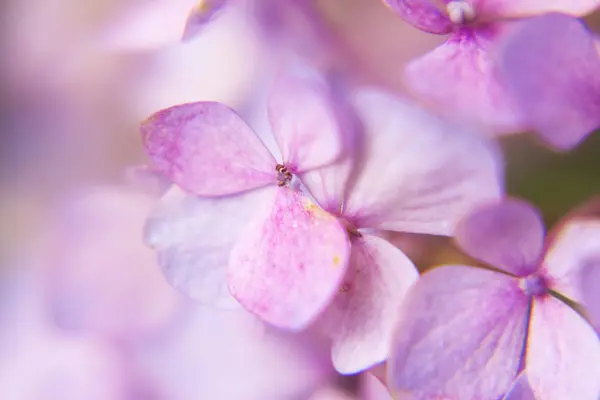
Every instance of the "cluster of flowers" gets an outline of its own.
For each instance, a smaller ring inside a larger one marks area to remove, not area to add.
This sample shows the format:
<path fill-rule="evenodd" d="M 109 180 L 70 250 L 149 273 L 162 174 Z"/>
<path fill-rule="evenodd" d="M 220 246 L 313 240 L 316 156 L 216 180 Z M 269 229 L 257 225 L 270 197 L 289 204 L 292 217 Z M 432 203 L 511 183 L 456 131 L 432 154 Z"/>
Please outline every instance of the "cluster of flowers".
<path fill-rule="evenodd" d="M 141 125 L 144 143 L 156 169 L 173 184 L 146 225 L 146 242 L 158 251 L 159 262 L 169 283 L 193 298 L 214 306 L 241 306 L 272 325 L 297 332 L 312 326 L 329 336 L 334 368 L 343 374 L 357 373 L 389 359 L 387 381 L 390 391 L 402 399 L 497 399 L 507 395 L 562 400 L 570 398 L 597 400 L 600 395 L 600 340 L 583 315 L 596 308 L 600 262 L 600 217 L 571 216 L 546 240 L 541 216 L 531 204 L 503 196 L 502 159 L 492 144 L 463 129 L 467 122 L 474 131 L 495 135 L 528 130 L 536 131 L 555 149 L 570 150 L 600 125 L 600 57 L 594 39 L 582 22 L 569 14 L 583 15 L 599 4 L 594 1 L 469 1 L 387 0 L 388 6 L 406 21 L 427 32 L 450 35 L 446 43 L 409 65 L 405 72 L 409 88 L 424 101 L 447 114 L 443 120 L 383 90 L 339 83 L 324 72 L 298 64 L 284 66 L 270 86 L 267 110 L 270 129 L 255 133 L 233 109 L 216 102 L 200 102 L 178 105 L 155 113 Z M 408 257 L 384 238 L 387 231 L 451 235 L 466 253 L 484 263 L 485 267 L 443 266 L 420 276 Z M 225 4 L 189 18 L 186 32 L 198 30 L 195 24 Z"/>
<path fill-rule="evenodd" d="M 198 40 L 227 9 L 249 5 L 269 35 L 288 45 L 275 72 L 260 82 L 267 99 L 252 98 L 250 107 L 235 108 L 213 100 L 179 104 L 155 112 L 141 124 L 142 142 L 153 164 L 129 171 L 134 188 L 103 187 L 85 191 L 72 199 L 41 243 L 41 259 L 26 260 L 33 266 L 7 284 L 0 319 L 4 323 L 0 377 L 0 397 L 10 399 L 70 398 L 108 400 L 169 399 L 317 400 L 356 399 L 327 387 L 341 375 L 357 375 L 363 389 L 352 391 L 363 400 L 416 399 L 483 400 L 596 400 L 600 399 L 600 199 L 594 199 L 564 217 L 547 235 L 540 212 L 531 204 L 505 195 L 503 156 L 495 141 L 498 136 L 531 130 L 556 151 L 572 150 L 600 125 L 600 43 L 578 18 L 600 7 L 599 0 L 384 0 L 390 11 L 425 32 L 449 36 L 444 44 L 405 67 L 405 83 L 416 99 L 409 100 L 385 88 L 361 85 L 349 68 L 342 70 L 328 62 L 336 41 L 321 32 L 312 0 L 162 0 L 136 3 L 135 12 L 111 31 L 112 39 L 152 49 L 170 42 Z M 399 233 L 449 236 L 477 265 L 442 266 L 421 272 L 393 239 Z M 313 34 L 284 27 L 277 18 L 289 5 L 303 12 Z"/>

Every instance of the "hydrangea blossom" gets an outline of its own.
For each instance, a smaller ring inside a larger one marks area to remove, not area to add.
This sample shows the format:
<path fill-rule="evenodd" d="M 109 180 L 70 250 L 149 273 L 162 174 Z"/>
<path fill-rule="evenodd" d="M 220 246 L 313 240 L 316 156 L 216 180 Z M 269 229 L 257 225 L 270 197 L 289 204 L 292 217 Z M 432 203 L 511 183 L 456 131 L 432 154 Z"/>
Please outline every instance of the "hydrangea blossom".
<path fill-rule="evenodd" d="M 191 306 L 185 318 L 165 335 L 143 347 L 137 349 L 137 364 L 142 378 L 152 383 L 158 399 L 192 400 L 196 399 L 253 400 L 276 399 L 306 399 L 314 390 L 334 378 L 334 372 L 320 339 L 310 334 L 296 334 L 280 331 L 264 324 L 254 316 L 243 310 L 222 310 L 200 305 Z"/>
<path fill-rule="evenodd" d="M 582 255 L 590 251 L 589 243 L 597 240 L 597 232 L 593 233 L 595 239 L 575 240 L 569 233 L 562 230 L 545 243 L 543 222 L 537 211 L 527 203 L 514 199 L 497 204 L 491 204 L 477 209 L 458 226 L 456 238 L 460 246 L 471 256 L 494 267 L 497 271 L 464 266 L 444 266 L 427 273 L 416 283 L 402 306 L 390 363 L 388 382 L 392 390 L 409 398 L 424 399 L 444 397 L 455 398 L 498 398 L 507 393 L 519 372 L 524 371 L 535 397 L 550 400 L 572 398 L 594 400 L 600 395 L 600 342 L 592 327 L 573 309 L 561 299 L 581 301 L 583 291 L 575 278 L 581 269 Z"/>
<path fill-rule="evenodd" d="M 364 127 L 363 137 L 352 137 L 353 130 L 346 131 L 346 141 L 354 144 L 347 157 L 327 167 L 311 170 L 299 168 L 300 162 L 273 164 L 281 187 L 276 189 L 275 206 L 265 207 L 264 191 L 211 199 L 205 196 L 232 192 L 229 165 L 217 169 L 189 168 L 193 163 L 203 163 L 224 153 L 226 148 L 207 148 L 203 159 L 195 152 L 199 147 L 185 146 L 191 150 L 187 163 L 178 162 L 187 155 L 154 144 L 159 139 L 146 140 L 159 169 L 166 172 L 175 182 L 202 197 L 187 195 L 175 187 L 165 198 L 164 205 L 148 222 L 148 242 L 159 249 L 160 262 L 170 282 L 196 298 L 221 305 L 230 300 L 229 290 L 244 307 L 271 323 L 291 329 L 302 329 L 323 312 L 318 324 L 333 340 L 333 359 L 337 370 L 346 373 L 360 371 L 386 359 L 395 310 L 406 291 L 419 275 L 404 253 L 373 232 L 388 230 L 449 235 L 456 221 L 474 204 L 500 195 L 502 173 L 496 151 L 479 139 L 387 94 L 370 89 L 356 95 L 354 107 Z M 298 133 L 313 132 L 323 141 L 337 131 L 328 118 L 319 126 L 313 123 L 308 129 L 287 111 L 294 91 L 282 87 L 272 96 L 269 110 L 274 133 L 291 129 Z M 308 149 L 311 142 L 318 149 L 315 138 L 301 141 L 290 136 L 278 139 L 286 160 L 310 155 L 286 144 L 296 142 Z M 286 186 L 292 171 L 300 177 L 317 204 Z M 156 129 L 153 122 L 150 135 L 169 135 L 171 124 Z M 229 123 L 232 138 L 246 133 L 246 127 Z M 246 173 L 238 164 L 248 155 L 237 156 L 233 172 Z M 264 168 L 259 183 L 276 181 Z M 243 189 L 250 179 L 237 179 Z M 228 263 L 229 270 L 226 283 L 223 269 Z M 209 167 L 223 165 L 224 161 L 213 161 Z M 463 158 L 464 150 L 473 155 L 469 158 Z M 226 214 L 227 225 L 220 225 Z"/>
<path fill-rule="evenodd" d="M 417 271 L 406 255 L 381 236 L 386 231 L 392 231 L 450 235 L 456 221 L 477 203 L 499 197 L 502 190 L 502 169 L 494 147 L 454 126 L 436 118 L 419 108 L 397 99 L 391 94 L 371 89 L 362 89 L 353 94 L 353 105 L 364 128 L 363 135 L 355 138 L 356 147 L 354 156 L 345 162 L 302 175 L 302 180 L 325 211 L 337 217 L 347 229 L 351 245 L 349 264 L 338 294 L 319 319 L 319 325 L 333 341 L 332 357 L 337 370 L 343 373 L 355 373 L 387 359 L 396 310 L 408 289 L 418 277 Z M 465 152 L 472 156 L 465 159 Z"/>
<path fill-rule="evenodd" d="M 102 400 L 108 399 L 126 400 L 132 389 L 123 364 L 118 354 L 112 347 L 88 337 L 74 337 L 57 328 L 47 311 L 42 284 L 31 265 L 25 263 L 19 265 L 17 271 L 3 280 L 2 295 L 2 302 L 0 310 L 0 351 L 2 355 L 0 362 L 0 398 L 7 399 L 36 400 L 41 399 Z"/>
<path fill-rule="evenodd" d="M 269 119 L 281 156 L 272 154 L 256 135 L 234 111 L 219 103 L 202 102 L 180 105 L 158 112 L 142 125 L 145 145 L 157 169 L 192 196 L 188 196 L 177 187 L 166 195 L 163 204 L 148 222 L 145 241 L 159 250 L 159 261 L 169 282 L 196 298 L 213 304 L 230 305 L 229 288 L 240 303 L 273 324 L 292 329 L 299 329 L 305 326 L 316 316 L 335 293 L 344 273 L 349 251 L 346 230 L 335 218 L 319 210 L 310 200 L 294 188 L 293 176 L 335 162 L 343 153 L 342 130 L 329 86 L 314 71 L 303 68 L 283 73 L 274 83 L 269 103 Z"/>
<path fill-rule="evenodd" d="M 577 44 L 583 34 L 564 21 L 551 27 L 558 29 L 545 38 L 545 34 L 550 32 L 549 27 L 541 31 L 535 26 L 526 29 L 537 31 L 535 42 L 528 41 L 534 33 L 530 31 L 523 33 L 520 39 L 515 38 L 520 53 L 527 60 L 518 60 L 515 54 L 508 63 L 518 61 L 510 68 L 515 71 L 522 67 L 519 61 L 530 63 L 525 65 L 527 77 L 535 77 L 534 83 L 526 84 L 524 78 L 515 83 L 526 85 L 521 90 L 531 96 L 535 96 L 535 100 L 515 98 L 509 87 L 514 76 L 507 76 L 499 65 L 496 48 L 513 28 L 514 18 L 527 17 L 554 11 L 578 15 L 586 14 L 600 5 L 598 0 L 565 1 L 523 0 L 500 1 L 496 0 L 443 0 L 440 7 L 433 0 L 384 0 L 388 5 L 405 20 L 420 29 L 436 34 L 449 34 L 448 40 L 442 45 L 408 65 L 405 71 L 406 82 L 413 92 L 437 108 L 457 118 L 486 125 L 495 133 L 512 132 L 530 128 L 542 129 L 550 142 L 561 149 L 578 140 L 568 138 L 570 134 L 581 136 L 590 131 L 580 132 L 581 128 L 588 128 L 590 116 L 580 111 L 565 101 L 566 109 L 584 119 L 583 127 L 577 126 L 561 133 L 566 139 L 557 138 L 544 130 L 556 120 L 563 118 L 556 130 L 560 131 L 572 121 L 564 120 L 565 114 L 556 116 L 536 114 L 533 121 L 528 119 L 528 108 L 522 109 L 522 101 L 544 102 L 546 88 L 555 95 L 564 89 L 568 92 L 596 90 L 594 82 L 585 82 L 576 76 L 582 67 L 590 77 L 593 73 L 592 65 L 597 62 L 590 59 L 588 38 Z M 556 58 L 580 57 L 586 60 L 584 66 L 578 62 L 559 74 L 560 84 L 555 91 L 551 85 L 546 85 L 541 93 L 530 90 L 543 74 L 545 80 L 552 76 L 540 71 L 550 71 L 543 54 L 549 51 Z M 531 61 L 544 68 L 539 71 L 531 68 Z M 562 44 L 569 42 L 578 46 L 565 49 Z M 542 127 L 539 122 L 540 117 L 548 118 Z M 562 101 L 551 97 L 548 102 Z M 547 108 L 544 113 L 553 111 Z M 573 84 L 576 88 L 568 89 Z M 528 53 L 530 44 L 532 52 Z"/>

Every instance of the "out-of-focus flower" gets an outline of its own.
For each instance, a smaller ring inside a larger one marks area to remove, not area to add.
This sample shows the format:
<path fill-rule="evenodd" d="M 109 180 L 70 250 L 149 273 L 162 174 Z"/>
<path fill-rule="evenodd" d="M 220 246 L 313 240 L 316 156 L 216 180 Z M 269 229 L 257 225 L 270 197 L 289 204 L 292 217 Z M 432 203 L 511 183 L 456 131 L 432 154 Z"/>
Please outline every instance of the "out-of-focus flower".
<path fill-rule="evenodd" d="M 130 392 L 123 363 L 113 348 L 89 338 L 74 338 L 55 326 L 47 311 L 42 288 L 43 282 L 31 275 L 34 271 L 21 264 L 22 268 L 8 278 L 4 275 L 0 320 L 0 352 L 2 356 L 0 360 L 0 398 L 8 399 L 36 400 L 40 399 L 57 400 L 61 399 L 76 400 L 127 400 Z"/>
<path fill-rule="evenodd" d="M 458 226 L 456 236 L 458 243 L 468 254 L 498 269 L 494 271 L 463 266 L 449 266 L 438 268 L 424 275 L 413 287 L 402 306 L 389 368 L 388 383 L 393 392 L 415 399 L 427 399 L 437 397 L 464 398 L 497 398 L 506 394 L 519 373 L 523 370 L 536 397 L 550 400 L 572 398 L 596 400 L 600 394 L 600 342 L 594 330 L 581 316 L 560 298 L 581 302 L 582 291 L 574 278 L 580 272 L 582 252 L 589 251 L 590 238 L 576 244 L 559 234 L 545 246 L 543 221 L 537 211 L 528 204 L 517 200 L 508 200 L 498 204 L 491 204 L 477 209 Z"/>
<path fill-rule="evenodd" d="M 132 50 L 144 50 L 155 49 L 184 40 L 190 40 L 200 32 L 204 26 L 212 20 L 230 0 L 141 0 L 132 2 L 118 19 L 109 25 L 101 38 L 111 47 Z"/>
<path fill-rule="evenodd" d="M 349 253 L 346 231 L 335 218 L 321 211 L 292 187 L 294 175 L 329 164 L 337 159 L 343 151 L 341 127 L 329 87 L 313 70 L 301 69 L 284 72 L 274 84 L 269 103 L 269 119 L 281 155 L 271 154 L 257 136 L 235 112 L 219 103 L 191 103 L 160 111 L 143 124 L 142 130 L 146 147 L 158 170 L 191 194 L 185 196 L 176 188 L 166 196 L 161 207 L 147 224 L 146 242 L 159 250 L 159 262 L 169 282 L 193 297 L 211 303 L 231 303 L 226 280 L 233 295 L 247 308 L 273 324 L 294 329 L 303 328 L 315 317 L 334 294 L 343 275 Z"/>
<path fill-rule="evenodd" d="M 408 22 L 420 29 L 436 34 L 449 34 L 449 38 L 444 44 L 408 65 L 405 71 L 405 80 L 412 91 L 438 109 L 456 118 L 487 126 L 495 133 L 514 132 L 529 128 L 530 121 L 526 115 L 527 110 L 522 110 L 520 101 L 508 90 L 510 77 L 505 76 L 499 68 L 495 53 L 497 46 L 511 29 L 512 19 L 556 11 L 581 15 L 591 11 L 600 4 L 597 0 L 570 1 L 538 1 L 456 0 L 439 2 L 441 6 L 431 0 L 384 0 L 388 6 Z M 574 76 L 571 72 L 560 76 L 560 87 L 564 88 Z M 522 42 L 519 47 L 525 51 L 531 43 L 533 49 L 546 44 Z M 566 51 L 575 54 L 588 44 L 582 44 Z M 545 98 L 544 93 L 536 93 L 534 102 L 543 102 Z M 545 41 L 542 34 L 536 40 Z M 521 66 L 517 64 L 511 67 L 516 70 Z M 552 50 L 558 53 L 563 47 Z M 572 132 L 566 131 L 563 135 L 567 136 Z M 551 89 L 553 94 L 560 90 Z M 556 40 L 553 32 L 552 43 Z M 545 116 L 551 121 L 553 116 Z M 561 126 L 567 122 L 561 120 Z M 590 87 L 595 83 L 589 82 Z"/>
<path fill-rule="evenodd" d="M 63 328 L 120 338 L 138 337 L 155 332 L 169 323 L 182 305 L 180 294 L 166 283 L 157 265 L 153 252 L 143 244 L 142 237 L 144 221 L 157 200 L 157 196 L 124 187 L 96 187 L 82 190 L 64 205 L 57 228 L 52 234 L 53 246 L 51 257 L 47 260 L 46 271 L 48 302 L 57 320 L 58 325 Z"/>
<path fill-rule="evenodd" d="M 305 399 L 317 388 L 333 377 L 333 368 L 318 339 L 310 335 L 285 333 L 263 324 L 259 319 L 243 310 L 220 310 L 203 306 L 197 306 L 191 310 L 185 321 L 166 336 L 139 350 L 138 356 L 143 376 L 153 383 L 159 398 L 183 400 L 203 399 L 244 400 L 284 399 Z"/>
<path fill-rule="evenodd" d="M 547 142 L 559 149 L 567 150 L 578 144 L 591 132 L 600 127 L 600 57 L 595 46 L 594 38 L 581 21 L 563 14 L 549 14 L 542 16 L 528 19 L 514 24 L 509 35 L 504 39 L 498 56 L 500 73 L 505 77 L 506 86 L 512 93 L 523 116 L 526 128 L 538 131 Z M 561 66 L 558 74 L 557 66 Z"/>
<path fill-rule="evenodd" d="M 456 222 L 477 203 L 498 198 L 502 192 L 502 169 L 495 149 L 476 136 L 468 134 L 416 107 L 400 100 L 387 93 L 371 89 L 360 89 L 353 96 L 354 107 L 364 127 L 364 136 L 355 138 L 356 154 L 347 161 L 301 175 L 302 180 L 325 211 L 337 217 L 347 229 L 351 245 L 349 265 L 337 295 L 319 319 L 319 325 L 333 340 L 332 357 L 337 370 L 343 373 L 355 373 L 387 359 L 397 310 L 406 292 L 418 277 L 417 270 L 403 252 L 379 235 L 386 230 L 405 232 L 450 235 Z M 465 159 L 465 152 L 472 156 Z"/>

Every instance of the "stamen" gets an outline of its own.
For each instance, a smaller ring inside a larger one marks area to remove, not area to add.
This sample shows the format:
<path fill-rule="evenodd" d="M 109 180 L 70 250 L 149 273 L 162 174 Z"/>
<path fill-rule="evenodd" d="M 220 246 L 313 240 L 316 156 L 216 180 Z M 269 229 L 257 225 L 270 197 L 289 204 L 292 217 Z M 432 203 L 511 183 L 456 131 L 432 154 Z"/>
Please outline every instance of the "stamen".
<path fill-rule="evenodd" d="M 453 0 L 448 3 L 446 7 L 446 11 L 451 22 L 460 25 L 469 23 L 475 20 L 476 16 L 475 8 L 470 4 L 466 1 L 462 0 Z"/>
<path fill-rule="evenodd" d="M 292 173 L 290 172 L 286 166 L 281 164 L 277 164 L 275 168 L 275 169 L 277 173 L 277 183 L 280 187 L 288 185 L 291 181 L 293 177 Z"/>
<path fill-rule="evenodd" d="M 548 287 L 547 280 L 542 276 L 538 274 L 534 274 L 523 278 L 522 277 L 519 283 L 520 287 L 525 293 L 528 296 L 542 296 L 548 292 Z"/>

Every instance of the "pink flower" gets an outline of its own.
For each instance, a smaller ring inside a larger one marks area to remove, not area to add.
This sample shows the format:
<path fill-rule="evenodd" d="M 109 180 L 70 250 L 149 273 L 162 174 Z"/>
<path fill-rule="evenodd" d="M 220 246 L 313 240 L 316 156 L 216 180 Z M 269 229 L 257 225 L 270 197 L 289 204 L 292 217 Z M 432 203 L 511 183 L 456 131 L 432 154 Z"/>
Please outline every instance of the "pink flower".
<path fill-rule="evenodd" d="M 409 64 L 405 71 L 406 82 L 413 92 L 437 108 L 459 119 L 485 125 L 495 133 L 516 132 L 532 128 L 540 129 L 550 143 L 560 148 L 574 145 L 577 137 L 589 133 L 579 131 L 588 126 L 592 113 L 574 112 L 582 126 L 577 126 L 562 132 L 564 125 L 569 124 L 564 111 L 558 116 L 546 115 L 551 109 L 545 109 L 542 115 L 536 115 L 532 121 L 527 108 L 522 109 L 523 95 L 515 97 L 510 87 L 514 74 L 506 74 L 498 59 L 497 48 L 514 27 L 513 19 L 532 16 L 553 11 L 581 15 L 589 12 L 600 5 L 599 0 L 558 0 L 554 1 L 534 0 L 444 0 L 440 9 L 433 0 L 385 0 L 388 6 L 408 22 L 420 29 L 436 34 L 449 34 L 448 40 L 431 52 Z M 577 67 L 569 68 L 565 67 L 558 76 L 560 83 L 557 89 L 549 89 L 554 97 L 560 91 L 595 90 L 593 81 L 580 86 L 581 79 L 576 74 L 583 67 L 587 74 L 592 74 L 594 62 L 590 57 L 588 39 L 578 43 L 583 33 L 572 27 L 575 22 L 567 23 L 559 20 L 569 17 L 550 17 L 550 21 L 559 21 L 558 25 L 539 31 L 540 27 L 520 28 L 526 30 L 518 41 L 518 48 L 528 52 L 531 45 L 532 52 L 526 56 L 541 66 L 545 61 L 543 53 L 549 51 L 553 58 L 568 58 L 579 57 L 586 60 L 584 64 L 576 63 Z M 530 70 L 526 60 L 518 60 L 514 54 L 520 50 L 513 50 L 512 69 L 518 71 L 523 61 L 529 77 L 539 73 L 534 82 L 518 90 L 536 98 L 532 101 L 545 103 L 546 95 L 529 89 L 543 76 L 543 80 L 554 79 L 542 71 L 550 71 L 549 64 L 543 64 L 542 70 Z M 558 129 L 565 138 L 558 138 L 544 130 L 554 119 L 562 119 Z M 573 98 L 559 100 L 552 97 L 547 101 L 568 104 Z M 578 44 L 572 48 L 565 50 L 562 43 Z M 567 89 L 568 83 L 576 82 L 577 89 Z M 545 125 L 541 126 L 539 117 L 545 117 Z M 554 27 L 558 30 L 545 37 Z M 572 110 L 578 107 L 570 106 L 566 110 Z M 516 84 L 524 83 L 525 77 Z M 542 25 L 548 22 L 536 22 Z"/>
<path fill-rule="evenodd" d="M 279 399 L 306 399 L 317 388 L 334 377 L 334 371 L 321 342 L 311 335 L 283 332 L 264 324 L 258 319 L 244 310 L 221 310 L 196 304 L 178 326 L 174 326 L 169 332 L 148 345 L 137 349 L 137 364 L 141 377 L 152 383 L 157 399 L 193 400 L 197 399 L 250 400 Z"/>
<path fill-rule="evenodd" d="M 292 329 L 301 329 L 315 318 L 335 293 L 344 273 L 349 251 L 346 231 L 336 218 L 322 211 L 293 187 L 294 176 L 332 163 L 342 155 L 343 148 L 341 127 L 329 87 L 314 71 L 298 69 L 284 74 L 276 80 L 270 97 L 268 113 L 276 144 L 273 155 L 252 130 L 234 111 L 219 103 L 202 102 L 180 105 L 158 112 L 142 125 L 145 145 L 157 169 L 179 185 L 166 194 L 162 205 L 147 224 L 146 242 L 159 250 L 159 262 L 169 282 L 191 296 L 204 302 L 226 306 L 232 305 L 229 290 L 242 305 L 272 324 Z"/>
<path fill-rule="evenodd" d="M 351 245 L 349 264 L 338 293 L 318 320 L 319 327 L 333 340 L 332 357 L 336 369 L 342 373 L 355 373 L 387 359 L 397 310 L 407 290 L 418 279 L 418 272 L 404 253 L 384 238 L 387 231 L 450 235 L 456 222 L 477 203 L 498 198 L 502 191 L 502 171 L 497 154 L 486 142 L 387 93 L 371 89 L 356 90 L 353 96 L 354 107 L 364 127 L 364 135 L 355 139 L 356 153 L 353 159 L 301 175 L 302 180 L 325 211 L 336 216 L 347 229 Z"/>
<path fill-rule="evenodd" d="M 127 400 L 132 386 L 119 355 L 112 347 L 88 337 L 73 337 L 57 328 L 47 312 L 41 284 L 30 265 L 21 264 L 16 272 L 4 277 L 0 307 L 0 393 L 1 399 L 37 400 L 41 399 L 98 400 L 112 399 L 117 400 Z"/>
<path fill-rule="evenodd" d="M 153 334 L 166 326 L 178 313 L 183 304 L 181 295 L 165 282 L 157 266 L 153 252 L 142 243 L 141 238 L 145 219 L 158 198 L 136 190 L 116 186 L 81 189 L 63 205 L 57 222 L 51 231 L 52 239 L 51 247 L 46 259 L 41 262 L 44 266 L 46 303 L 56 319 L 58 326 L 64 329 L 119 339 L 134 339 Z"/>
<path fill-rule="evenodd" d="M 216 17 L 220 11 L 230 0 L 142 0 L 130 5 L 115 23 L 109 26 L 104 34 L 104 40 L 115 47 L 143 50 L 152 49 L 184 40 L 189 40 L 199 33 L 206 24 Z"/>
<path fill-rule="evenodd" d="M 508 200 L 502 203 L 487 205 L 476 210 L 458 226 L 456 237 L 459 245 L 471 256 L 495 268 L 491 270 L 462 266 L 444 266 L 425 274 L 414 286 L 402 306 L 390 363 L 388 382 L 394 392 L 416 399 L 450 398 L 455 399 L 493 399 L 505 395 L 522 369 L 536 397 L 550 400 L 571 398 L 595 400 L 600 394 L 600 342 L 592 327 L 562 299 L 581 302 L 582 292 L 576 278 L 581 268 L 582 255 L 590 251 L 591 238 L 583 236 L 576 237 L 562 230 L 551 240 L 544 243 L 544 226 L 539 213 L 527 203 L 515 200 Z"/>

